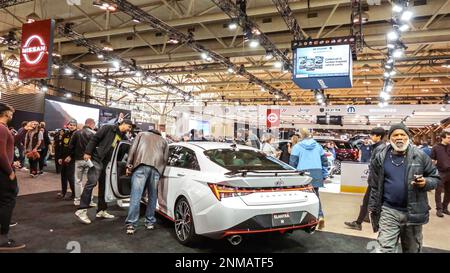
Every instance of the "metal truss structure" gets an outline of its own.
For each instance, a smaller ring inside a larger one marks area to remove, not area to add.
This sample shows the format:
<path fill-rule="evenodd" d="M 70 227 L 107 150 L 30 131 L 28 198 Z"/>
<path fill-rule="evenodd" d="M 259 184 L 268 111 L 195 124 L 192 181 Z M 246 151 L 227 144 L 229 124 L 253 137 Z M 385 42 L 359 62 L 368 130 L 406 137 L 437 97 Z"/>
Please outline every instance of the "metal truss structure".
<path fill-rule="evenodd" d="M 272 0 L 272 1 L 275 5 L 276 6 L 279 13 L 282 17 L 288 27 L 294 38 L 294 40 L 303 40 L 308 38 L 303 34 L 299 25 L 293 14 L 293 13 L 289 6 L 288 0 Z"/>
<path fill-rule="evenodd" d="M 175 39 L 196 51 L 203 54 L 207 54 L 212 59 L 220 63 L 229 69 L 231 69 L 237 74 L 247 78 L 249 82 L 254 83 L 262 87 L 272 95 L 278 95 L 281 99 L 290 100 L 290 96 L 275 88 L 255 76 L 251 73 L 247 71 L 243 65 L 239 66 L 233 63 L 227 58 L 217 53 L 206 48 L 194 39 L 192 35 L 185 34 L 172 27 L 161 20 L 151 15 L 147 12 L 125 0 L 111 0 L 110 2 L 114 3 L 118 9 L 127 14 L 133 18 L 139 18 L 140 22 L 149 24 L 152 27 L 166 33 L 171 37 Z"/>
<path fill-rule="evenodd" d="M 236 4 L 235 4 L 230 0 L 210 0 L 213 2 L 224 12 L 232 19 L 236 21 L 241 27 L 244 31 L 246 35 L 251 35 L 255 39 L 259 39 L 260 45 L 266 49 L 266 52 L 272 52 L 275 58 L 283 62 L 285 67 L 292 71 L 293 67 L 292 62 L 282 51 L 278 49 L 276 45 L 271 41 L 267 35 L 262 32 L 258 25 L 248 18 L 244 8 L 241 6 L 245 5 L 245 0 L 242 1 L 240 7 Z"/>

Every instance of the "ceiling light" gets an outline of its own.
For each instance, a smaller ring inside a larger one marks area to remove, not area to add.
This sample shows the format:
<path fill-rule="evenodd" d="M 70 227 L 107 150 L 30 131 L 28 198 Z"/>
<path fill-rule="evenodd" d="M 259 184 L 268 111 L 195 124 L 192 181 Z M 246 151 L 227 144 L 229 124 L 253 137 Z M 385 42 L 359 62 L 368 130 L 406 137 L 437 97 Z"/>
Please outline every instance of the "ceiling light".
<path fill-rule="evenodd" d="M 135 76 L 137 77 L 141 77 L 143 75 L 141 71 L 137 70 L 139 71 L 136 71 Z"/>
<path fill-rule="evenodd" d="M 403 50 L 399 49 L 397 49 L 393 51 L 393 57 L 396 58 L 400 58 L 403 54 Z"/>
<path fill-rule="evenodd" d="M 283 64 L 281 61 L 277 61 L 275 62 L 274 63 L 274 67 L 277 68 L 282 68 Z"/>
<path fill-rule="evenodd" d="M 253 40 L 250 40 L 249 45 L 251 48 L 255 48 L 259 46 L 260 45 L 259 40 L 255 39 L 251 39 Z"/>
<path fill-rule="evenodd" d="M 44 85 L 44 86 L 41 87 L 41 91 L 46 92 L 48 91 L 48 87 Z"/>
<path fill-rule="evenodd" d="M 413 14 L 411 11 L 404 11 L 401 16 L 401 20 L 404 21 L 408 21 L 412 18 Z"/>
<path fill-rule="evenodd" d="M 113 47 L 111 43 L 108 41 L 106 41 L 102 43 L 102 49 L 105 51 L 113 51 Z"/>
<path fill-rule="evenodd" d="M 399 5 L 395 4 L 394 4 L 392 8 L 392 11 L 399 13 L 400 12 L 403 10 L 403 7 Z"/>
<path fill-rule="evenodd" d="M 388 62 L 390 64 L 394 62 L 394 60 L 390 58 L 387 60 L 387 64 Z"/>
<path fill-rule="evenodd" d="M 384 77 L 389 78 L 390 77 L 390 73 L 388 72 L 384 72 Z"/>
<path fill-rule="evenodd" d="M 64 69 L 64 73 L 67 75 L 72 75 L 73 74 L 73 70 L 69 67 L 67 67 Z"/>
<path fill-rule="evenodd" d="M 97 58 L 102 59 L 104 58 L 104 55 L 103 54 L 99 54 L 98 53 Z"/>
<path fill-rule="evenodd" d="M 84 75 L 80 72 L 79 71 L 78 75 L 81 79 Z"/>
<path fill-rule="evenodd" d="M 386 100 L 390 99 L 390 95 L 386 92 L 385 93 L 384 91 L 380 93 L 380 97 L 384 99 L 385 100 Z"/>
<path fill-rule="evenodd" d="M 97 78 L 96 77 L 92 77 L 91 80 L 91 82 L 97 82 Z"/>
<path fill-rule="evenodd" d="M 395 31 L 394 30 L 390 31 L 387 35 L 388 40 L 389 40 L 393 41 L 398 39 L 399 37 L 398 33 Z"/>
<path fill-rule="evenodd" d="M 364 81 L 361 83 L 366 84 L 371 84 L 371 82 L 369 81 Z"/>
<path fill-rule="evenodd" d="M 429 92 L 429 89 L 422 89 L 423 92 Z"/>
<path fill-rule="evenodd" d="M 230 66 L 227 70 L 229 74 L 230 72 L 230 74 L 234 73 L 234 69 L 231 67 Z"/>
<path fill-rule="evenodd" d="M 238 25 L 236 22 L 233 21 L 229 23 L 228 26 L 229 30 L 233 30 L 237 29 Z"/>
<path fill-rule="evenodd" d="M 180 42 L 176 37 L 172 36 L 170 37 L 169 38 L 168 43 L 173 44 L 178 44 Z"/>
<path fill-rule="evenodd" d="M 394 71 L 393 69 L 390 73 L 390 76 L 394 76 L 396 73 L 395 69 Z"/>
<path fill-rule="evenodd" d="M 275 95 L 275 98 L 278 99 L 280 98 L 280 95 L 276 94 L 278 95 Z"/>
<path fill-rule="evenodd" d="M 408 30 L 409 29 L 409 25 L 405 24 L 404 24 L 400 26 L 399 29 L 400 31 L 404 32 Z"/>
<path fill-rule="evenodd" d="M 112 63 L 113 66 L 118 69 L 120 68 L 120 61 L 118 60 L 113 60 Z"/>
<path fill-rule="evenodd" d="M 394 87 L 390 84 L 386 86 L 386 90 L 387 92 L 391 92 L 393 88 Z"/>
<path fill-rule="evenodd" d="M 443 106 L 439 109 L 444 112 L 445 110 L 446 112 L 446 107 L 444 106 Z"/>
<path fill-rule="evenodd" d="M 266 52 L 264 59 L 265 57 L 265 60 L 269 60 L 273 58 L 274 56 L 273 57 L 273 52 L 269 50 Z"/>
<path fill-rule="evenodd" d="M 393 67 L 391 65 L 387 64 L 385 66 L 386 69 L 390 69 Z"/>
<path fill-rule="evenodd" d="M 261 91 L 264 92 L 267 90 L 263 87 L 261 87 Z"/>
<path fill-rule="evenodd" d="M 439 79 L 430 79 L 431 82 L 435 82 L 435 83 L 439 82 Z"/>
<path fill-rule="evenodd" d="M 71 93 L 67 93 L 66 92 L 65 97 L 70 98 L 72 97 L 72 94 Z"/>
<path fill-rule="evenodd" d="M 27 23 L 32 23 L 40 20 L 40 17 L 34 12 L 30 13 L 32 14 L 27 15 L 26 20 Z"/>
<path fill-rule="evenodd" d="M 207 53 L 206 52 L 202 52 L 201 54 L 201 58 L 205 60 L 209 57 Z"/>
<path fill-rule="evenodd" d="M 133 18 L 132 21 L 136 23 L 140 23 L 140 20 L 137 18 Z"/>
<path fill-rule="evenodd" d="M 389 42 L 387 45 L 388 48 L 393 49 L 395 48 L 395 44 Z"/>
<path fill-rule="evenodd" d="M 256 35 L 261 35 L 261 33 L 259 29 L 255 28 L 253 28 L 252 31 L 253 34 Z"/>

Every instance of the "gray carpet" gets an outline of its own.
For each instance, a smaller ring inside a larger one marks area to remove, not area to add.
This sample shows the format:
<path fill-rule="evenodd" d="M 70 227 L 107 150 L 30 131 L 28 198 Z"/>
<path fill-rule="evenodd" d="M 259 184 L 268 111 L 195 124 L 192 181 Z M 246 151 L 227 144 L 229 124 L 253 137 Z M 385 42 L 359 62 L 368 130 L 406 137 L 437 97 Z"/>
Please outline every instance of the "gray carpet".
<path fill-rule="evenodd" d="M 21 252 L 51 252 L 68 253 L 75 247 L 83 253 L 101 252 L 182 253 L 215 253 L 222 252 L 245 253 L 251 252 L 276 253 L 368 253 L 367 246 L 371 239 L 326 232 L 317 232 L 311 235 L 299 230 L 291 234 L 280 235 L 276 233 L 251 235 L 245 237 L 242 243 L 238 246 L 231 246 L 227 240 L 213 240 L 204 238 L 194 247 L 185 247 L 176 241 L 173 229 L 173 223 L 159 216 L 155 231 L 144 230 L 141 225 L 136 234 L 131 236 L 125 234 L 124 223 L 126 211 L 116 206 L 109 211 L 117 216 L 113 220 L 94 220 L 91 225 L 85 225 L 78 222 L 74 216 L 75 208 L 71 200 L 60 200 L 56 198 L 56 192 L 48 192 L 17 197 L 18 198 L 13 220 L 20 223 L 15 227 L 11 228 L 11 237 L 16 240 L 27 244 L 27 248 Z M 438 249 L 425 248 L 423 252 L 446 252 Z M 89 215 L 92 220 L 95 216 L 95 209 L 91 209 Z"/>

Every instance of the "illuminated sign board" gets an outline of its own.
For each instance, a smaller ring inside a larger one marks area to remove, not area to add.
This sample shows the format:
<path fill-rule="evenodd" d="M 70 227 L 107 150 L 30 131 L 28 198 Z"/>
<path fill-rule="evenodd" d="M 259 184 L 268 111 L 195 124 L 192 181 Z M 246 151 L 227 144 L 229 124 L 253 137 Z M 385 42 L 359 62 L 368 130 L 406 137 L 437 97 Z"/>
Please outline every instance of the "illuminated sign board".
<path fill-rule="evenodd" d="M 28 79 L 38 79 L 49 78 L 51 74 L 53 42 L 54 20 L 43 20 L 24 24 L 22 28 L 22 41 L 20 57 L 19 75 L 19 79 L 23 80 Z"/>

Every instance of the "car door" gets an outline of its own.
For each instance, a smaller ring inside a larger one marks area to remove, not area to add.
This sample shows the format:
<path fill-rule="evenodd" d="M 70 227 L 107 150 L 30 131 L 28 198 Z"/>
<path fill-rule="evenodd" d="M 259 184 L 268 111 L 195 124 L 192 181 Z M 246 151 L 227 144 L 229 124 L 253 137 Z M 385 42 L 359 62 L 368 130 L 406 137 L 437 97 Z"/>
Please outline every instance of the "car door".
<path fill-rule="evenodd" d="M 128 153 L 131 146 L 131 143 L 128 141 L 121 141 L 115 148 L 110 162 L 106 170 L 106 175 L 105 180 L 106 184 L 105 193 L 105 198 L 107 202 L 129 198 L 131 191 L 131 177 L 126 175 L 126 165 L 128 157 Z"/>
<path fill-rule="evenodd" d="M 180 146 L 171 146 L 169 150 L 169 160 L 165 172 L 165 176 L 161 183 L 158 186 L 158 199 L 159 209 L 170 217 L 174 217 L 173 211 L 175 204 L 175 202 L 183 188 L 193 180 L 193 178 L 197 177 L 200 170 L 199 164 L 194 151 L 188 148 Z"/>

